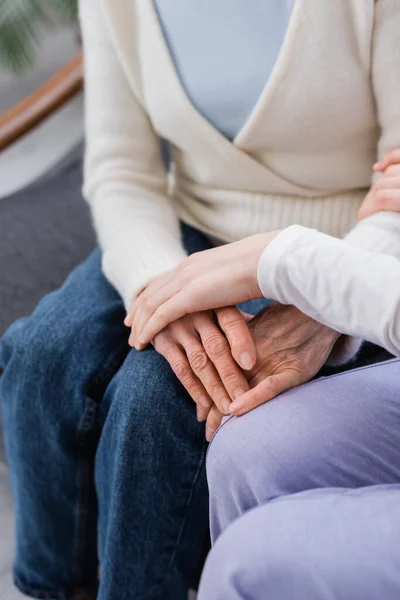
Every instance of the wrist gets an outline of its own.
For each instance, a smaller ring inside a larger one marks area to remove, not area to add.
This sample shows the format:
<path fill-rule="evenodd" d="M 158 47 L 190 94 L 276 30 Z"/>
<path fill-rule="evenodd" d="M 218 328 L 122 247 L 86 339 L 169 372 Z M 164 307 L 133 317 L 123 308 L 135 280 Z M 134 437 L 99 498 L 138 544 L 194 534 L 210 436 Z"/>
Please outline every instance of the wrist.
<path fill-rule="evenodd" d="M 253 237 L 255 242 L 252 254 L 251 267 L 250 271 L 251 275 L 250 287 L 254 292 L 254 298 L 264 296 L 259 283 L 258 270 L 261 257 L 271 242 L 283 232 L 283 230 L 275 230 L 275 231 L 259 234 Z"/>

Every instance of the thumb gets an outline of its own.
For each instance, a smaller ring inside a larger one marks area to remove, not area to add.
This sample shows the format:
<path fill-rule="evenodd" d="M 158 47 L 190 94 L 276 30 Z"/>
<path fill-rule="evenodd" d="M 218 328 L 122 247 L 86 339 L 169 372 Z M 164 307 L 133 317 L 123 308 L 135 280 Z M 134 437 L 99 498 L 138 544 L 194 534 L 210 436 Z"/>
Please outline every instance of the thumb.
<path fill-rule="evenodd" d="M 232 356 L 240 367 L 245 370 L 251 370 L 257 362 L 257 353 L 254 340 L 247 324 L 247 321 L 243 313 L 236 307 L 221 308 L 216 310 L 216 314 L 219 325 L 221 329 L 225 334 L 231 349 Z"/>
<path fill-rule="evenodd" d="M 299 372 L 292 370 L 286 370 L 281 373 L 269 376 L 264 379 L 255 387 L 244 394 L 230 405 L 230 413 L 235 416 L 240 416 L 273 399 L 283 392 L 300 384 Z"/>

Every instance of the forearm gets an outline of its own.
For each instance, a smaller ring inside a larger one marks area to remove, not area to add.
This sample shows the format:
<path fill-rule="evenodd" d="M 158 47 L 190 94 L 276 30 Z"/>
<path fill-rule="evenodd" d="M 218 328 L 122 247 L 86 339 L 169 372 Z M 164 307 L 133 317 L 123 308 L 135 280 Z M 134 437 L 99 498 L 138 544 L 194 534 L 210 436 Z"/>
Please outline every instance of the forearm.
<path fill-rule="evenodd" d="M 400 354 L 400 262 L 392 256 L 382 255 L 363 248 L 357 248 L 348 243 L 300 226 L 294 226 L 287 229 L 270 244 L 261 257 L 258 274 L 260 287 L 265 297 L 271 297 L 284 304 L 292 304 L 309 316 L 342 333 L 371 341 L 381 345 L 394 354 Z"/>
<path fill-rule="evenodd" d="M 156 194 L 148 189 L 131 184 L 125 186 L 121 181 L 105 189 L 104 195 L 98 194 L 90 202 L 96 231 L 103 254 L 103 272 L 122 297 L 128 310 L 136 293 L 152 279 L 164 272 L 174 268 L 178 263 L 186 257 L 186 253 L 182 245 L 180 227 L 175 213 L 166 195 Z"/>
<path fill-rule="evenodd" d="M 97 0 L 84 0 L 80 5 L 80 17 L 84 48 L 85 80 L 85 113 L 86 147 L 84 185 L 84 195 L 90 206 L 98 238 L 103 251 L 103 271 L 122 297 L 127 309 L 136 292 L 150 280 L 163 272 L 176 266 L 186 255 L 182 246 L 178 219 L 171 201 L 167 194 L 167 176 L 160 154 L 160 141 L 144 108 L 139 77 L 128 81 L 103 14 L 104 8 Z"/>

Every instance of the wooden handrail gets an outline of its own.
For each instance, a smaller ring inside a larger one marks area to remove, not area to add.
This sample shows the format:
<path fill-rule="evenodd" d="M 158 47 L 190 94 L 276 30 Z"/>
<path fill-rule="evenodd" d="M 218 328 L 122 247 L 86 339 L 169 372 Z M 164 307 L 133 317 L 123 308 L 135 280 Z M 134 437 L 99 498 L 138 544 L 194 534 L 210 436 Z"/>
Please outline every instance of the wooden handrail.
<path fill-rule="evenodd" d="M 83 88 L 83 65 L 82 52 L 80 51 L 71 61 L 62 68 L 44 84 L 34 92 L 2 115 L 0 115 L 0 151 L 6 148 L 38 125 L 69 100 Z"/>

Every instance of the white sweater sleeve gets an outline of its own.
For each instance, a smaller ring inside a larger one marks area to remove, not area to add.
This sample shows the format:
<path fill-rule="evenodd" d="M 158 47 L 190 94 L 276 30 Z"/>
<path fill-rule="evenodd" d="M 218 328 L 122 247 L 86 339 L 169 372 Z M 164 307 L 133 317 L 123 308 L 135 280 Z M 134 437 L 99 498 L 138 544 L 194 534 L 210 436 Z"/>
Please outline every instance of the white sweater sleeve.
<path fill-rule="evenodd" d="M 142 106 L 134 81 L 128 81 L 110 35 L 103 13 L 103 3 L 96 0 L 80 0 L 80 17 L 84 48 L 85 76 L 85 102 L 86 148 L 84 186 L 84 195 L 90 205 L 95 227 L 103 254 L 103 270 L 106 276 L 119 292 L 128 308 L 135 293 L 153 277 L 176 266 L 186 255 L 182 246 L 178 219 L 171 201 L 167 196 L 167 178 L 160 154 L 160 142 Z"/>
<path fill-rule="evenodd" d="M 261 257 L 258 271 L 259 285 L 265 297 L 276 299 L 281 303 L 294 305 L 306 314 L 324 324 L 342 333 L 368 340 L 382 346 L 395 355 L 400 355 L 400 261 L 393 256 L 383 255 L 361 248 L 353 246 L 347 242 L 298 225 L 294 225 L 285 230 L 266 248 Z"/>

